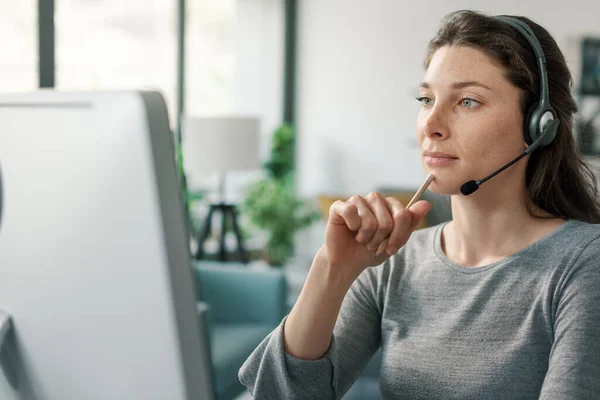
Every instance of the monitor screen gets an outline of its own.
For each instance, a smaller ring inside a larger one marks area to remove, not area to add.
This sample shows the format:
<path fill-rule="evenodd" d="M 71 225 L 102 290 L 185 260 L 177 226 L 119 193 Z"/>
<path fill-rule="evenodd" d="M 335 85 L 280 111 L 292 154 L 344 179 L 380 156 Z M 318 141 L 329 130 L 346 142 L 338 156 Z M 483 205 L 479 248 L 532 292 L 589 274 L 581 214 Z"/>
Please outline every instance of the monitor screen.
<path fill-rule="evenodd" d="M 43 90 L 35 93 L 0 96 L 0 310 L 10 317 L 12 327 L 6 336 L 0 356 L 0 395 L 1 399 L 172 400 L 210 399 L 212 391 L 207 340 L 199 324 L 196 308 L 197 289 L 194 283 L 187 235 L 174 157 L 174 146 L 163 96 L 154 92 L 86 92 L 64 93 Z"/>

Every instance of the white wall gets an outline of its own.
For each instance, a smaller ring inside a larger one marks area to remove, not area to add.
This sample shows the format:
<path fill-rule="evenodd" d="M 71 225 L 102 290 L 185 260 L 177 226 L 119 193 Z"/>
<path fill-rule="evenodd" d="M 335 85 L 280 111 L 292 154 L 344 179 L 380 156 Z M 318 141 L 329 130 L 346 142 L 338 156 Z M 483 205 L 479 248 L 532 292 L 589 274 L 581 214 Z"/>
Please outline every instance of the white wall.
<path fill-rule="evenodd" d="M 428 41 L 435 33 L 443 16 L 456 9 L 473 8 L 489 13 L 525 15 L 546 27 L 553 35 L 561 47 L 565 47 L 570 36 L 588 32 L 600 35 L 600 3 L 587 0 L 572 0 L 567 3 L 538 0 L 501 2 L 490 0 L 475 1 L 443 0 L 418 2 L 402 0 L 301 0 L 299 6 L 298 61 L 298 180 L 300 193 L 311 196 L 321 193 L 366 194 L 378 186 L 386 185 L 415 187 L 419 185 L 423 175 L 415 139 L 415 122 L 419 104 L 414 99 L 424 72 L 422 62 Z"/>

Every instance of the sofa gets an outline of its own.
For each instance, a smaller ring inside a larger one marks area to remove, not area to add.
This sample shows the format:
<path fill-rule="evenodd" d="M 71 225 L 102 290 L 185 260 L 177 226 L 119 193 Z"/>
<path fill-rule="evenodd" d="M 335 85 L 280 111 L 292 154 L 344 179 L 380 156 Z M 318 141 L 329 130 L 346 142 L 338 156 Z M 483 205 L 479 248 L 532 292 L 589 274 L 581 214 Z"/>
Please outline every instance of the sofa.
<path fill-rule="evenodd" d="M 215 400 L 226 400 L 233 399 L 246 390 L 239 381 L 238 372 L 243 363 L 258 345 L 281 321 L 288 311 L 286 303 L 287 295 L 287 283 L 282 271 L 270 268 L 258 269 L 239 264 L 199 261 L 194 267 L 198 290 L 198 308 L 200 324 L 209 339 L 210 354 L 212 369 L 212 381 Z"/>

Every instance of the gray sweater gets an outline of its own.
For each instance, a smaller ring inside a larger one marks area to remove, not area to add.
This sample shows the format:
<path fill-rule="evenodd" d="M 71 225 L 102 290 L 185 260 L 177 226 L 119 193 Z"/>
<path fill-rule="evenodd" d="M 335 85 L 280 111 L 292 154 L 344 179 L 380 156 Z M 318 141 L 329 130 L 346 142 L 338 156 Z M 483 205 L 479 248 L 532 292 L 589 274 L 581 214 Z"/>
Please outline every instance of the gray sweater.
<path fill-rule="evenodd" d="M 481 267 L 464 267 L 453 262 L 440 250 L 441 225 L 414 232 L 409 241 L 398 253 L 381 266 L 365 270 L 354 283 L 344 299 L 328 352 L 321 360 L 309 361 L 296 359 L 285 352 L 283 338 L 284 320 L 254 351 L 240 370 L 238 377 L 256 399 L 339 399 L 349 389 L 380 345 L 383 358 L 380 377 L 380 388 L 383 399 L 600 399 L 600 226 L 570 220 L 546 237 L 500 261 Z"/>

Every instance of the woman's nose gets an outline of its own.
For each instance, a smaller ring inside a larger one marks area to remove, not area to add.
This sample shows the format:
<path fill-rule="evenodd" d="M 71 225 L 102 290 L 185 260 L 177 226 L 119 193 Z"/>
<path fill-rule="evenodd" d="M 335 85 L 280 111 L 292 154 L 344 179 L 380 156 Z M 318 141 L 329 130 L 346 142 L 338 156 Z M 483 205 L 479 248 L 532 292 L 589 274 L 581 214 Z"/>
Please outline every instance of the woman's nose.
<path fill-rule="evenodd" d="M 424 135 L 431 140 L 441 140 L 445 139 L 449 137 L 449 130 L 447 122 L 444 116 L 444 111 L 439 107 L 436 104 L 423 118 L 422 130 Z"/>

